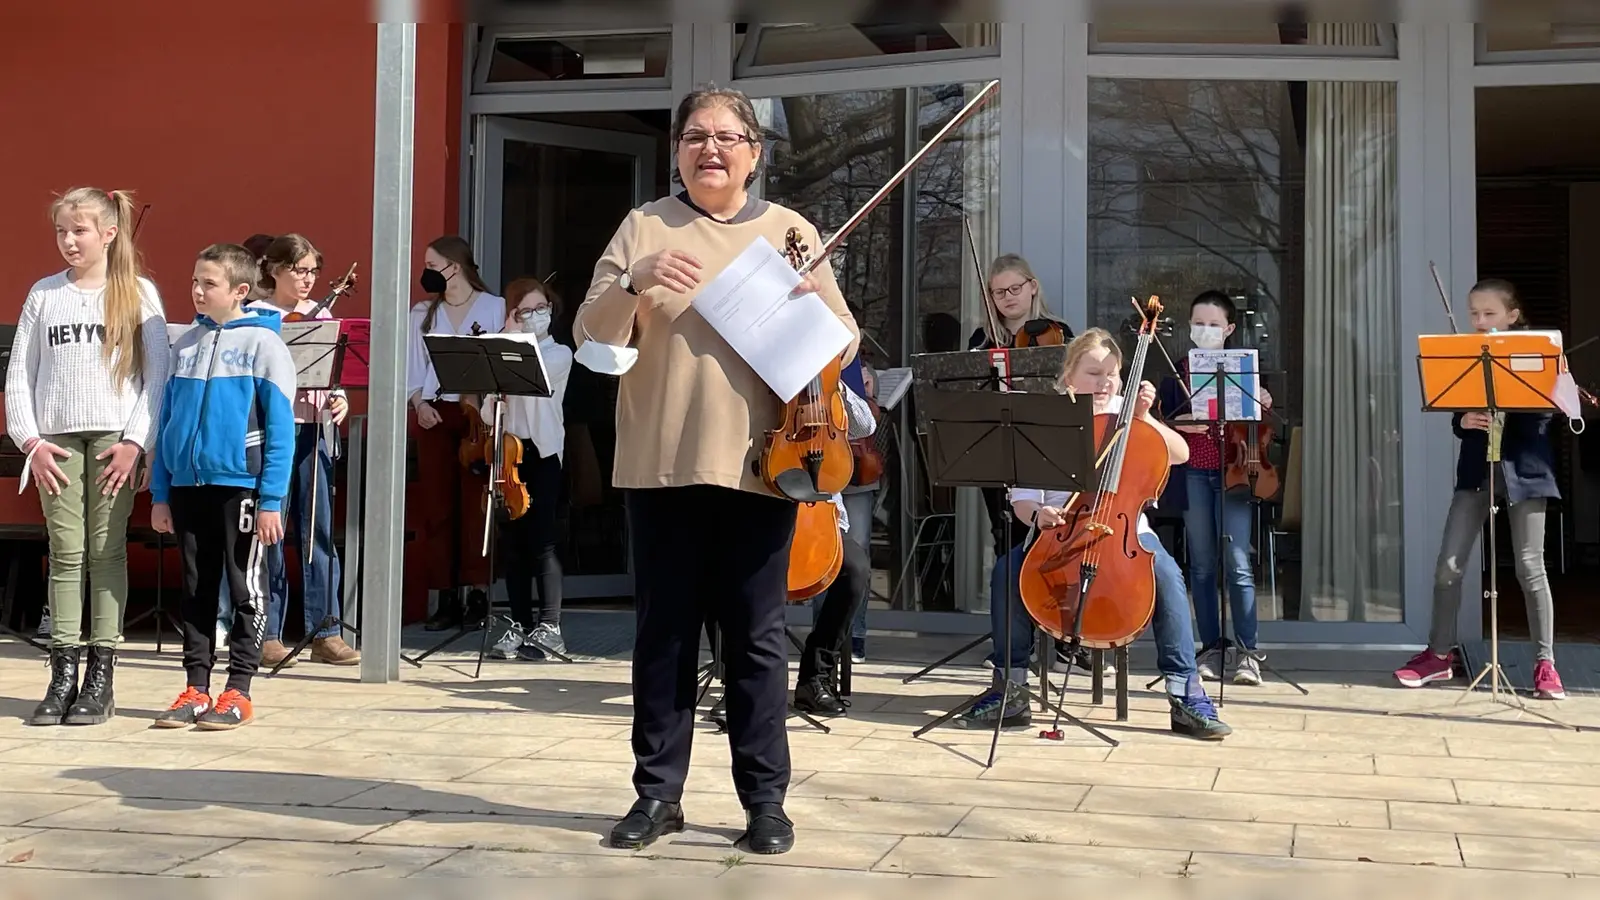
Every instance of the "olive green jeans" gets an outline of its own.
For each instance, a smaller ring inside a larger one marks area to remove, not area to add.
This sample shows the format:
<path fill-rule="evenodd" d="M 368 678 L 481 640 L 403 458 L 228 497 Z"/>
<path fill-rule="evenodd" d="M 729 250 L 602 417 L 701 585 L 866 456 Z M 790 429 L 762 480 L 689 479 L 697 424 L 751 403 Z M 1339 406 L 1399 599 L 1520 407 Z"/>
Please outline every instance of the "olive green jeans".
<path fill-rule="evenodd" d="M 49 538 L 51 637 L 52 646 L 71 647 L 84 645 L 82 622 L 85 573 L 91 586 L 89 644 L 114 648 L 120 643 L 128 592 L 126 557 L 127 527 L 137 488 L 138 467 L 133 478 L 113 498 L 103 495 L 96 481 L 108 462 L 95 458 L 122 439 L 116 432 L 87 432 L 42 437 L 72 454 L 56 463 L 69 480 L 58 495 L 50 494 L 41 483 L 38 487 Z"/>

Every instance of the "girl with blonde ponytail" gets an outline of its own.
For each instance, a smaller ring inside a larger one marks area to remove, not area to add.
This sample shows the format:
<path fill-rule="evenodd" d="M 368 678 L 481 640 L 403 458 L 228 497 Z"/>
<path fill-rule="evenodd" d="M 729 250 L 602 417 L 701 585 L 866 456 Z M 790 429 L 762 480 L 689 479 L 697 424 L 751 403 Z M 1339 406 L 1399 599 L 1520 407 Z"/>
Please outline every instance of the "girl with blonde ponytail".
<path fill-rule="evenodd" d="M 134 479 L 159 423 L 159 407 L 168 373 L 169 347 L 161 301 L 155 285 L 143 276 L 132 232 L 135 207 L 130 193 L 78 187 L 59 198 L 50 208 L 58 249 L 69 267 L 34 284 L 20 315 L 7 377 L 6 430 L 27 456 L 23 478 L 36 480 L 50 542 L 51 682 L 30 724 L 99 724 L 114 716 L 112 681 L 116 647 L 120 642 L 127 594 L 126 529 L 135 491 L 146 489 L 142 479 Z M 85 643 L 81 619 L 84 575 L 91 584 L 88 666 L 79 685 L 79 665 Z"/>

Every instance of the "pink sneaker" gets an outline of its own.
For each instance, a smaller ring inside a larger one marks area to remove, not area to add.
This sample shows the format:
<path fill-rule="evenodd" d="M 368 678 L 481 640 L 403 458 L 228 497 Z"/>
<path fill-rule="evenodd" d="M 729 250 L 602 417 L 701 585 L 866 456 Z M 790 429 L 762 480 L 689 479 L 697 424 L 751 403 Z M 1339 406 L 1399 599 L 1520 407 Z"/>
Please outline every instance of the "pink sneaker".
<path fill-rule="evenodd" d="M 1534 676 L 1534 689 L 1535 697 L 1539 699 L 1560 700 L 1567 698 L 1562 683 L 1552 661 L 1541 659 L 1536 664 Z"/>
<path fill-rule="evenodd" d="M 1406 665 L 1395 671 L 1395 676 L 1402 685 L 1409 688 L 1417 688 L 1436 681 L 1450 680 L 1453 676 L 1453 652 L 1442 657 L 1434 654 L 1429 650 L 1425 649 L 1408 661 Z"/>

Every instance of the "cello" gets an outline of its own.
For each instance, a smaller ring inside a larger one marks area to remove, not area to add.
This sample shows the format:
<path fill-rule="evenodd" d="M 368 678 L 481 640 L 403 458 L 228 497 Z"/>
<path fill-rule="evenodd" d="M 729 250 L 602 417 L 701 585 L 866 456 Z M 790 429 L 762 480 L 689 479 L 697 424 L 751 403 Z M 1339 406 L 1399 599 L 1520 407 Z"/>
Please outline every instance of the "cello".
<path fill-rule="evenodd" d="M 1159 298 L 1152 296 L 1141 311 L 1143 320 L 1119 411 L 1095 416 L 1098 491 L 1073 495 L 1064 507 L 1064 524 L 1044 530 L 1026 554 L 1019 576 L 1019 595 L 1030 617 L 1055 640 L 1069 642 L 1069 656 L 1081 647 L 1112 650 L 1132 643 L 1150 623 L 1155 608 L 1156 588 L 1153 556 L 1138 542 L 1138 524 L 1146 506 L 1158 500 L 1171 471 L 1165 439 L 1152 425 L 1134 416 L 1149 348 L 1162 307 Z"/>

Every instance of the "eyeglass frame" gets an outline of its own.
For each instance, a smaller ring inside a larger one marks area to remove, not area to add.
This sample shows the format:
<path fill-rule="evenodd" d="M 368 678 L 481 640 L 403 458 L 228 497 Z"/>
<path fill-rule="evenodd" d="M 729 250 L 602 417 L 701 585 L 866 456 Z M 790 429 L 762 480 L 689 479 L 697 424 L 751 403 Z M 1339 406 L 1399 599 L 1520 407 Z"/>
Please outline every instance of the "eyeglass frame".
<path fill-rule="evenodd" d="M 721 150 L 730 150 L 742 144 L 748 144 L 759 147 L 760 139 L 747 134 L 731 132 L 718 132 L 714 133 L 693 131 L 681 133 L 676 140 L 680 148 L 698 149 L 704 147 L 708 142 L 715 143 Z M 717 139 L 725 136 L 732 137 L 731 141 L 725 146 Z"/>
<path fill-rule="evenodd" d="M 1004 297 L 1015 297 L 1020 296 L 1021 290 L 1025 287 L 1031 284 L 1036 284 L 1036 279 L 1031 277 L 1021 282 L 1008 288 L 990 289 L 988 293 L 991 299 L 998 301 Z"/>

